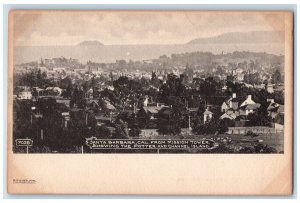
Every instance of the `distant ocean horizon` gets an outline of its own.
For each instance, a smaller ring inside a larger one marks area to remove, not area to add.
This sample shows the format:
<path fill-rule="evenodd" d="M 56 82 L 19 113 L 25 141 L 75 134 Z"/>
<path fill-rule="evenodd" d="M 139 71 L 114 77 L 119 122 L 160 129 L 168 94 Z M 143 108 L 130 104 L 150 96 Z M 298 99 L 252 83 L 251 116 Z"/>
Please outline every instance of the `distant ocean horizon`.
<path fill-rule="evenodd" d="M 283 55 L 285 51 L 284 43 L 263 43 L 251 44 L 247 43 L 231 44 L 215 44 L 187 44 L 165 45 L 114 45 L 92 46 L 18 46 L 14 47 L 13 56 L 13 60 L 14 64 L 18 64 L 36 61 L 40 61 L 40 59 L 61 57 L 77 59 L 82 63 L 86 63 L 87 61 L 91 61 L 101 63 L 113 63 L 117 60 L 123 60 L 130 61 L 128 60 L 139 61 L 159 58 L 159 56 L 164 55 L 170 56 L 171 54 L 175 54 L 195 52 L 210 52 L 214 54 L 231 53 L 237 51 L 264 52 L 277 55 Z"/>

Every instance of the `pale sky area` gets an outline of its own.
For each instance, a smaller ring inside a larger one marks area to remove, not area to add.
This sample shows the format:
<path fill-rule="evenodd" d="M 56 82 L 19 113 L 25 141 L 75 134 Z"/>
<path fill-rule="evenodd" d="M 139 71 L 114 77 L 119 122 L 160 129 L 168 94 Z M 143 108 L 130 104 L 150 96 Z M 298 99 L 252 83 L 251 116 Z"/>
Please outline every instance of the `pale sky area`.
<path fill-rule="evenodd" d="M 64 45 L 75 45 L 86 40 L 97 40 L 106 45 L 139 44 L 181 44 L 197 38 L 215 36 L 229 32 L 240 32 L 259 31 L 284 30 L 284 15 L 280 13 L 262 13 L 254 12 L 250 13 L 236 12 L 162 12 L 58 12 L 36 13 L 14 13 L 14 46 L 41 46 Z"/>

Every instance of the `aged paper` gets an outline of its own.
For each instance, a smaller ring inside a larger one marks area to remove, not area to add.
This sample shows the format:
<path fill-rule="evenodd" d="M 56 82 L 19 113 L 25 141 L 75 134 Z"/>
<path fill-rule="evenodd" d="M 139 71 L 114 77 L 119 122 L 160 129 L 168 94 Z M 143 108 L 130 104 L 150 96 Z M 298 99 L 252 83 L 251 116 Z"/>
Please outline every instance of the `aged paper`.
<path fill-rule="evenodd" d="M 293 13 L 288 11 L 64 11 L 12 10 L 9 15 L 9 86 L 7 162 L 8 171 L 7 184 L 9 194 L 130 194 L 195 195 L 288 195 L 292 194 L 293 88 Z"/>

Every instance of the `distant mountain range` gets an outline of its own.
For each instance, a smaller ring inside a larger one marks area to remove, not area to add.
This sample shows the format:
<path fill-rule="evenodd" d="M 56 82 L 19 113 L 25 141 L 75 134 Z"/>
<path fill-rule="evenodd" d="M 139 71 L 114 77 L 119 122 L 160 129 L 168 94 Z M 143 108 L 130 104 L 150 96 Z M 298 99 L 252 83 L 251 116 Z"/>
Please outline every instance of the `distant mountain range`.
<path fill-rule="evenodd" d="M 96 40 L 92 40 L 94 41 L 83 41 L 76 45 L 79 46 L 101 46 L 105 45 Z"/>
<path fill-rule="evenodd" d="M 254 31 L 250 32 L 235 32 L 225 33 L 217 36 L 204 38 L 198 38 L 190 41 L 186 44 L 194 45 L 192 44 L 222 44 L 243 43 L 255 44 L 260 43 L 283 43 L 284 41 L 284 32 L 276 31 Z M 96 40 L 86 40 L 88 41 L 83 41 L 77 44 L 77 46 L 104 46 L 104 44 Z"/>
<path fill-rule="evenodd" d="M 173 54 L 196 52 L 210 52 L 216 54 L 223 53 L 228 53 L 236 51 L 264 52 L 277 55 L 284 54 L 285 47 L 283 33 L 279 32 L 263 31 L 258 31 L 254 32 L 241 32 L 227 33 L 214 37 L 195 39 L 185 44 L 152 44 L 145 45 L 141 44 L 133 45 L 105 45 L 96 40 L 83 41 L 74 46 L 18 46 L 14 47 L 14 63 L 17 64 L 39 60 L 42 58 L 54 58 L 63 56 L 67 58 L 74 58 L 84 63 L 90 60 L 95 62 L 110 63 L 123 59 L 126 60 L 141 60 L 154 59 L 164 55 L 170 56 Z"/>
<path fill-rule="evenodd" d="M 251 32 L 234 32 L 222 34 L 218 36 L 205 38 L 201 38 L 195 39 L 187 43 L 188 44 L 222 44 L 243 43 L 255 44 L 268 43 L 283 43 L 284 41 L 284 32 L 270 31 L 253 31 Z"/>

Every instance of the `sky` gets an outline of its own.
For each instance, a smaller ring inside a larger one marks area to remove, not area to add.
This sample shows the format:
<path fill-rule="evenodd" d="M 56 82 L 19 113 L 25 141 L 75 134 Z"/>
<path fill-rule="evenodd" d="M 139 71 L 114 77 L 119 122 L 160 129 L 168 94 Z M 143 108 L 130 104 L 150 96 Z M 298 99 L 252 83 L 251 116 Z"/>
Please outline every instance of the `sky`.
<path fill-rule="evenodd" d="M 33 11 L 29 12 L 23 11 L 16 11 L 12 13 L 13 19 L 13 26 L 14 46 L 54 46 L 75 45 L 83 41 L 90 40 L 96 40 L 106 45 L 151 44 L 181 44 L 197 38 L 217 36 L 224 33 L 233 32 L 268 31 L 276 30 L 280 31 L 284 31 L 284 17 L 283 13 L 267 12 L 178 12 L 163 11 L 155 12 L 143 12 L 139 11 L 123 12 L 102 11 L 92 12 L 57 12 L 51 11 L 45 12 Z"/>

